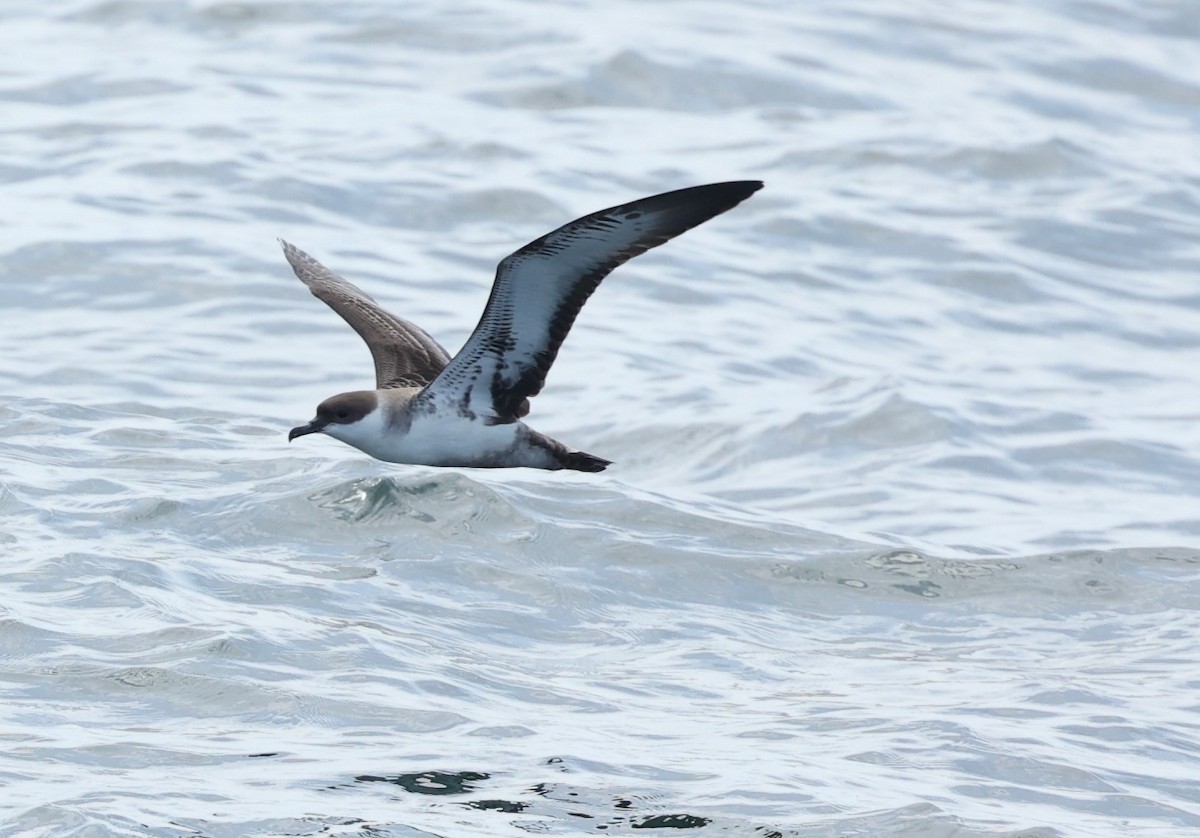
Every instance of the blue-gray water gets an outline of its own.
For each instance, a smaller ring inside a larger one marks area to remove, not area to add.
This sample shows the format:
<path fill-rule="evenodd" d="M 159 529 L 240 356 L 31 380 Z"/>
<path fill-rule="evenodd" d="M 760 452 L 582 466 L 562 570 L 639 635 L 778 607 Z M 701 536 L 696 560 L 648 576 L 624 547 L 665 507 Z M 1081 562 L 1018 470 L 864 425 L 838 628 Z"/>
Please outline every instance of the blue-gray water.
<path fill-rule="evenodd" d="M 18 836 L 424 836 L 619 835 L 1055 837 L 1192 834 L 1200 828 L 1200 15 L 1196 2 L 591 2 L 72 2 L 4 5 L 0 44 L 0 834 Z M 768 187 L 744 205 L 616 272 L 585 309 L 529 419 L 536 428 L 617 463 L 603 475 L 437 470 L 381 464 L 326 438 L 284 439 L 325 396 L 371 384 L 370 358 L 354 333 L 292 278 L 274 238 L 289 238 L 455 349 L 477 320 L 499 257 L 574 216 L 656 191 L 732 178 L 764 178 Z"/>

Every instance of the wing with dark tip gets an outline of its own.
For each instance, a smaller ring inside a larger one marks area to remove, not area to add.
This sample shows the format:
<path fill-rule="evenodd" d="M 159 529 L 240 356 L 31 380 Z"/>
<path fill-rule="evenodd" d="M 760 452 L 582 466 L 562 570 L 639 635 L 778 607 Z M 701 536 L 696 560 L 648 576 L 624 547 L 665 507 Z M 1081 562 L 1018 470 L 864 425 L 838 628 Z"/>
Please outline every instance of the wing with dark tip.
<path fill-rule="evenodd" d="M 368 295 L 330 270 L 303 251 L 281 239 L 282 250 L 298 278 L 308 287 L 312 294 L 332 308 L 363 338 L 371 352 L 375 365 L 377 389 L 425 386 L 434 380 L 449 362 L 449 354 L 430 335 L 414 324 L 384 310 Z"/>
<path fill-rule="evenodd" d="M 763 186 L 759 181 L 740 181 L 698 186 L 645 198 L 582 217 L 534 241 L 505 258 L 498 266 L 493 288 L 481 320 L 462 349 L 419 398 L 442 404 L 457 404 L 464 409 L 497 422 L 511 422 L 528 409 L 525 400 L 538 394 L 562 343 L 588 297 L 615 267 L 736 206 Z"/>

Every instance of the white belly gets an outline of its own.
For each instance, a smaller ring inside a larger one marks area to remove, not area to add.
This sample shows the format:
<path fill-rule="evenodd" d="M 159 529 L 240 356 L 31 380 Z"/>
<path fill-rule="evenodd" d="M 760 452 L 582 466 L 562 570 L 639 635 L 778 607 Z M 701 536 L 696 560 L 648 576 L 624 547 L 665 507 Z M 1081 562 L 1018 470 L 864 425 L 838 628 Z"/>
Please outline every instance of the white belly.
<path fill-rule="evenodd" d="M 352 425 L 329 425 L 325 432 L 378 459 L 391 462 L 435 466 L 479 467 L 528 466 L 545 468 L 550 464 L 549 455 L 541 449 L 530 446 L 525 438 L 525 429 L 522 423 L 489 425 L 451 413 L 419 413 L 413 416 L 407 428 L 388 426 L 378 410 Z"/>
<path fill-rule="evenodd" d="M 416 464 L 454 466 L 470 466 L 498 460 L 511 460 L 518 443 L 518 428 L 516 424 L 486 425 L 480 422 L 435 414 L 415 417 L 406 434 L 386 438 L 379 453 L 369 452 L 383 460 Z"/>

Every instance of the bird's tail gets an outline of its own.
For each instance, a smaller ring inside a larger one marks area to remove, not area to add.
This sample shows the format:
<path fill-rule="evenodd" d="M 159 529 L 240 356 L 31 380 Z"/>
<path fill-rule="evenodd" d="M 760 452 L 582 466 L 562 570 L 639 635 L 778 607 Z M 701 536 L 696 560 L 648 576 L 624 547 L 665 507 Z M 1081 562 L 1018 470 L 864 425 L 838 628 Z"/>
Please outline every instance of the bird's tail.
<path fill-rule="evenodd" d="M 612 462 L 581 451 L 563 451 L 557 458 L 561 468 L 586 472 L 602 472 Z"/>
<path fill-rule="evenodd" d="M 525 451 L 530 461 L 523 463 L 532 467 L 553 470 L 573 470 L 585 472 L 601 472 L 612 462 L 581 451 L 573 451 L 558 441 L 523 425 L 521 430 L 526 446 Z"/>

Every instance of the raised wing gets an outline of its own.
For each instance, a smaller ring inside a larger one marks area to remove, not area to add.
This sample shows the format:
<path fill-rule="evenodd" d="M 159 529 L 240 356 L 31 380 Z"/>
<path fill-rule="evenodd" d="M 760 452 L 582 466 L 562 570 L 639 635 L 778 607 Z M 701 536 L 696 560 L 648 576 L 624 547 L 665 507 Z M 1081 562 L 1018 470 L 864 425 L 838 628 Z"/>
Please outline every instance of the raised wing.
<path fill-rule="evenodd" d="M 538 394 L 561 345 L 586 300 L 610 272 L 623 263 L 737 205 L 763 186 L 758 180 L 699 186 L 665 193 L 597 212 L 569 223 L 519 249 L 499 263 L 491 294 L 481 319 L 467 343 L 419 398 L 440 403 L 456 403 L 465 409 L 498 423 L 511 422 L 528 410 L 526 399 Z"/>
<path fill-rule="evenodd" d="M 285 256 L 299 279 L 308 287 L 312 294 L 332 308 L 363 338 L 371 352 L 375 365 L 377 389 L 425 386 L 434 380 L 450 361 L 449 354 L 426 332 L 414 324 L 384 310 L 368 295 L 349 282 L 334 273 L 306 253 L 287 242 L 280 240 Z"/>

